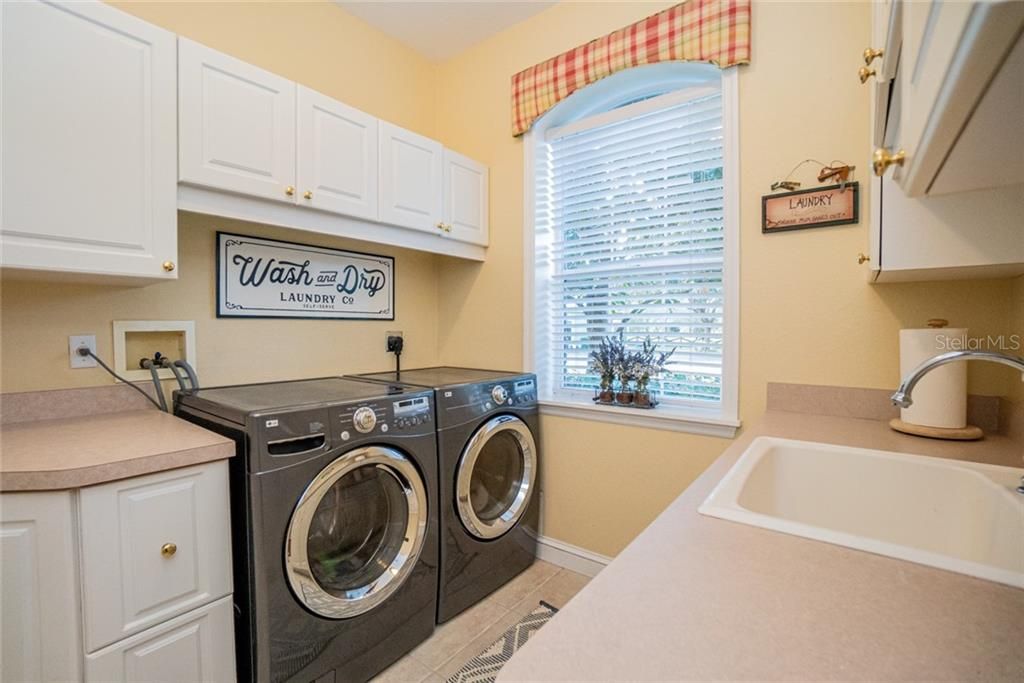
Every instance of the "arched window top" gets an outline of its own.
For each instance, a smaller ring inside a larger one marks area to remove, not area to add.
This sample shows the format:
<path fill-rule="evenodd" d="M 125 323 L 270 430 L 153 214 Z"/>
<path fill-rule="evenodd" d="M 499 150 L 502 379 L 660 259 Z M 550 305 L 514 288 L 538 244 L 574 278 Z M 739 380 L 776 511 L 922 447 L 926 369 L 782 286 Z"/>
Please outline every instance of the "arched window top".
<path fill-rule="evenodd" d="M 638 67 L 616 73 L 577 91 L 542 116 L 530 130 L 536 136 L 551 128 L 562 126 L 595 114 L 606 112 L 644 100 L 689 87 L 720 87 L 724 71 L 710 64 L 679 62 L 668 62 Z"/>

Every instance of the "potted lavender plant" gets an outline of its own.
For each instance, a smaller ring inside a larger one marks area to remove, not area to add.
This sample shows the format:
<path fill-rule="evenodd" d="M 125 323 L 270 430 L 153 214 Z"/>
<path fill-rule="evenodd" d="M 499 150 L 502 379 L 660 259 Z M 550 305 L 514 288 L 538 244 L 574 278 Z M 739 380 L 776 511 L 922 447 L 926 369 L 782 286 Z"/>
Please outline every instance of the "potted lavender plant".
<path fill-rule="evenodd" d="M 649 390 L 649 384 L 651 379 L 658 376 L 664 369 L 665 364 L 675 351 L 675 347 L 667 352 L 658 353 L 656 344 L 651 341 L 650 336 L 644 340 L 642 348 L 637 354 L 638 369 L 637 387 L 633 403 L 639 407 L 652 407 L 657 404 L 652 400 Z"/>
<path fill-rule="evenodd" d="M 600 341 L 599 347 L 591 351 L 589 357 L 589 371 L 600 376 L 600 391 L 596 399 L 598 402 L 609 404 L 614 402 L 614 394 L 613 387 L 616 371 L 616 351 L 613 340 L 607 337 Z"/>

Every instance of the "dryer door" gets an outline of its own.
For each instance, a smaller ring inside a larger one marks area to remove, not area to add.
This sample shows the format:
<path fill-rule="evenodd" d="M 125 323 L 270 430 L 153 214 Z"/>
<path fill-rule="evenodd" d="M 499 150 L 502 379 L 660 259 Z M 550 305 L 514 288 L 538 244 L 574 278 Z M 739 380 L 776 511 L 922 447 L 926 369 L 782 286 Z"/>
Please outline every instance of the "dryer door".
<path fill-rule="evenodd" d="M 386 599 L 398 589 L 417 563 L 425 538 L 427 518 L 427 498 L 423 480 L 413 463 L 403 454 L 390 448 L 373 446 L 356 449 L 337 458 L 314 478 L 300 498 L 289 523 L 284 552 L 287 577 L 293 592 L 308 609 L 324 617 L 336 619 L 348 618 L 367 612 Z"/>
<path fill-rule="evenodd" d="M 486 540 L 497 538 L 513 528 L 526 510 L 532 494 L 537 470 L 537 451 L 532 433 L 524 422 L 515 416 L 502 415 L 489 420 L 475 432 L 462 453 L 456 475 L 456 504 L 460 518 L 467 531 L 478 538 Z"/>

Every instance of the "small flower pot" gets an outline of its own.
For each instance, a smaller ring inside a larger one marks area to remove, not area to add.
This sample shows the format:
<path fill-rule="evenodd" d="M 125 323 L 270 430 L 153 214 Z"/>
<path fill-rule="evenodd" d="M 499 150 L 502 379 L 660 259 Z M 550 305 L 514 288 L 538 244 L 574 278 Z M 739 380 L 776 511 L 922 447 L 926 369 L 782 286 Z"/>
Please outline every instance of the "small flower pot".
<path fill-rule="evenodd" d="M 617 403 L 624 405 L 628 405 L 633 403 L 634 397 L 634 393 L 631 391 L 620 391 L 615 394 L 615 398 Z"/>
<path fill-rule="evenodd" d="M 598 396 L 598 402 L 603 403 L 610 404 L 614 402 L 615 398 L 615 393 L 610 390 L 602 390 Z"/>
<path fill-rule="evenodd" d="M 653 404 L 651 396 L 648 392 L 644 391 L 645 392 L 637 392 L 634 398 L 634 404 L 640 407 L 651 407 Z"/>

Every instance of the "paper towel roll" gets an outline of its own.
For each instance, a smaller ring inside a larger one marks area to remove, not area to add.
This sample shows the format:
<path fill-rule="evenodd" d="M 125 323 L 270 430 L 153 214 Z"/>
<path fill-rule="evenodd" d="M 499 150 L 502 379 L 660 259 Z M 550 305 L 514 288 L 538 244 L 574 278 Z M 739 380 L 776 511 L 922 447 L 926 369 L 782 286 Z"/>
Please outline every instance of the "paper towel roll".
<path fill-rule="evenodd" d="M 913 404 L 908 408 L 901 409 L 901 418 L 904 422 L 924 426 L 960 429 L 966 427 L 967 390 L 967 362 L 954 362 L 931 370 L 916 385 L 912 393 Z M 966 337 L 967 330 L 963 328 L 933 328 L 900 330 L 900 367 L 901 377 L 905 377 L 922 362 L 932 357 L 955 349 L 948 340 Z"/>

